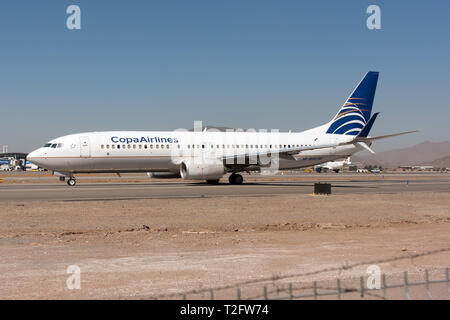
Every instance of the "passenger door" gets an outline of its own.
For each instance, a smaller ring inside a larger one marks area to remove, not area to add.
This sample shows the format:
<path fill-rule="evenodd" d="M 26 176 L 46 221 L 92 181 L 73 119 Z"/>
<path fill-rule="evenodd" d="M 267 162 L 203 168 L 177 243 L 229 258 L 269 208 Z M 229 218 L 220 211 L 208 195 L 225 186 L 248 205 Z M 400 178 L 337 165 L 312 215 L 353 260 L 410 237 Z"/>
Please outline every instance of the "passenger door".
<path fill-rule="evenodd" d="M 80 157 L 90 157 L 90 144 L 89 137 L 85 136 L 81 137 L 80 138 Z"/>

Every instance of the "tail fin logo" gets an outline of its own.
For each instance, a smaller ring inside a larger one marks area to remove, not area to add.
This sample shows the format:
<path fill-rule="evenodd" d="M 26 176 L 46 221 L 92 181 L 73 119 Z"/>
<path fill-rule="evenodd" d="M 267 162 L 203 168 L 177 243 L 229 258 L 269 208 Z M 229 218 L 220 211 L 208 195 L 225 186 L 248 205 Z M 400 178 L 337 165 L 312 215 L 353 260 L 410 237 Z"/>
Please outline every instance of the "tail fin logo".
<path fill-rule="evenodd" d="M 332 121 L 326 133 L 332 134 L 351 135 L 358 135 L 370 119 L 373 101 L 378 78 L 378 72 L 368 72 L 351 94 Z"/>

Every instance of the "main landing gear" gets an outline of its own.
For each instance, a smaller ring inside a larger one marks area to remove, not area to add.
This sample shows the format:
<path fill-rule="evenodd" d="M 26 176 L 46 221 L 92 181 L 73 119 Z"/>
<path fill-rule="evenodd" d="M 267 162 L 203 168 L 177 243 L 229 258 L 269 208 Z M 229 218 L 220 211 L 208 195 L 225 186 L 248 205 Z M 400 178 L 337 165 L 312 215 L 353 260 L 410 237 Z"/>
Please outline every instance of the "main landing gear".
<path fill-rule="evenodd" d="M 243 183 L 243 179 L 242 175 L 233 173 L 229 177 L 229 182 L 230 184 L 239 185 Z"/>

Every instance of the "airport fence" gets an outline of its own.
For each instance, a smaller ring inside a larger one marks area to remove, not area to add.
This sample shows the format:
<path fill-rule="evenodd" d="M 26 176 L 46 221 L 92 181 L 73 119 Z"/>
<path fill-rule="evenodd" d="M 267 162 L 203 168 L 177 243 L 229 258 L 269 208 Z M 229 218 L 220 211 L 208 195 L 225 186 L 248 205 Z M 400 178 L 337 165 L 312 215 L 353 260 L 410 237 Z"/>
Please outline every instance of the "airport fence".
<path fill-rule="evenodd" d="M 340 273 L 357 267 L 374 265 L 410 259 L 412 263 L 414 259 L 440 253 L 450 252 L 450 247 L 418 254 L 410 255 L 357 263 L 334 268 L 328 268 L 310 272 L 300 273 L 246 281 L 232 285 L 210 288 L 204 288 L 180 293 L 147 297 L 153 299 L 178 299 L 191 300 L 198 299 L 255 300 L 284 300 L 317 299 L 380 299 L 384 300 L 393 299 L 450 299 L 450 272 L 448 267 L 444 269 L 433 269 L 431 273 L 427 268 L 411 274 L 406 272 L 387 275 L 379 274 L 379 284 L 372 289 L 368 289 L 367 282 L 369 276 L 351 277 L 344 278 L 334 277 L 335 280 L 330 280 L 330 273 L 336 272 Z M 317 276 L 327 274 L 322 280 L 310 282 L 302 281 L 301 278 L 307 276 Z"/>

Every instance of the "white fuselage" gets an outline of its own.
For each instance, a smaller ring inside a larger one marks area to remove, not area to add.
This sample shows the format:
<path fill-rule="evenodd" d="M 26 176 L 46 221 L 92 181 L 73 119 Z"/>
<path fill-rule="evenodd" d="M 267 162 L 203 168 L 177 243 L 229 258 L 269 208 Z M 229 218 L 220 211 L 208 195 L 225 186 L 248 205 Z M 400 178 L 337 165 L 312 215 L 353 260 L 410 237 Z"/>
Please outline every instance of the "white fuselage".
<path fill-rule="evenodd" d="M 348 141 L 351 137 L 323 134 L 313 129 L 300 133 L 228 132 L 219 132 L 137 131 L 92 132 L 69 135 L 54 139 L 41 148 L 34 151 L 28 155 L 28 160 L 46 169 L 58 172 L 67 173 L 98 172 L 179 172 L 181 161 L 188 159 L 204 160 L 217 159 L 235 156 L 241 154 L 254 154 L 276 152 L 282 149 L 309 149 L 322 146 L 333 146 L 311 150 L 305 150 L 288 157 L 280 157 L 277 169 L 302 168 L 349 156 L 363 148 L 353 144 L 338 146 L 340 142 Z"/>

